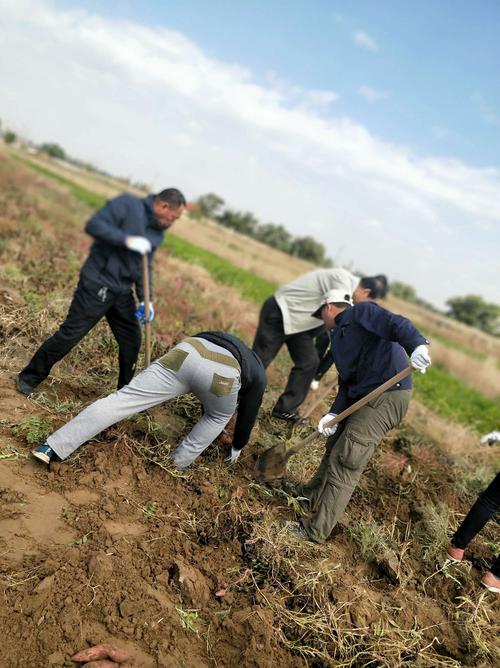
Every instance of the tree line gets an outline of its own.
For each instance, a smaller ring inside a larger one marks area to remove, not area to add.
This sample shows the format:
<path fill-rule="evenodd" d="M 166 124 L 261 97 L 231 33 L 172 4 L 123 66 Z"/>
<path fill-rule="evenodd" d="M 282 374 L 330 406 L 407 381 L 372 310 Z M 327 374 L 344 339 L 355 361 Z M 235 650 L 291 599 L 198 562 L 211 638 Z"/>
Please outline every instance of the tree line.
<path fill-rule="evenodd" d="M 295 237 L 289 233 L 283 225 L 271 223 L 262 223 L 250 212 L 240 212 L 225 207 L 225 200 L 213 193 L 209 193 L 199 197 L 196 201 L 191 214 L 194 218 L 209 218 L 214 220 L 218 223 L 257 240 L 265 244 L 291 255 L 324 267 L 334 266 L 331 259 L 327 257 L 325 247 L 311 236 Z"/>

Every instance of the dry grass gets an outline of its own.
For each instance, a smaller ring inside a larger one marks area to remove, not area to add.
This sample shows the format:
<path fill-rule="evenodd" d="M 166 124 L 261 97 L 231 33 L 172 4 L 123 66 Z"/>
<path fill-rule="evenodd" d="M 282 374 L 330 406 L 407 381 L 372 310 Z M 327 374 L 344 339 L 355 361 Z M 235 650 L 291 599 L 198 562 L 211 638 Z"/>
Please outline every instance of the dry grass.
<path fill-rule="evenodd" d="M 302 274 L 318 268 L 312 263 L 293 257 L 249 237 L 240 234 L 232 230 L 207 219 L 202 221 L 187 217 L 174 227 L 172 233 L 179 237 L 217 254 L 232 263 L 272 282 L 279 286 L 292 280 Z"/>

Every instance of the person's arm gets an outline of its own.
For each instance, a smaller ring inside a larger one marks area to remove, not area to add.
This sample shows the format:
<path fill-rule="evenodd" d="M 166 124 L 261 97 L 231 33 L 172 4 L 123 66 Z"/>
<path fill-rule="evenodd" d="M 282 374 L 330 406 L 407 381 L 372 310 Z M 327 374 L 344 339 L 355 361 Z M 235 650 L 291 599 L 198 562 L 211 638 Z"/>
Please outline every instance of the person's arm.
<path fill-rule="evenodd" d="M 240 401 L 237 413 L 236 425 L 234 431 L 232 447 L 236 450 L 240 451 L 248 442 L 253 427 L 256 421 L 263 397 L 266 386 L 266 382 L 265 377 L 258 379 L 249 385 L 244 394 L 240 394 Z"/>
<path fill-rule="evenodd" d="M 337 394 L 333 402 L 329 412 L 338 415 L 347 408 L 350 404 L 347 393 L 347 388 L 339 378 L 339 385 Z"/>
<path fill-rule="evenodd" d="M 126 246 L 127 233 L 121 227 L 127 213 L 125 201 L 125 197 L 121 196 L 107 202 L 105 206 L 97 211 L 89 220 L 86 224 L 85 231 L 96 240 L 115 246 Z"/>
<path fill-rule="evenodd" d="M 353 307 L 354 322 L 356 322 L 366 330 L 386 340 L 399 343 L 409 356 L 419 345 L 428 345 L 429 341 L 419 332 L 409 319 L 386 310 L 371 302 L 364 302 Z"/>

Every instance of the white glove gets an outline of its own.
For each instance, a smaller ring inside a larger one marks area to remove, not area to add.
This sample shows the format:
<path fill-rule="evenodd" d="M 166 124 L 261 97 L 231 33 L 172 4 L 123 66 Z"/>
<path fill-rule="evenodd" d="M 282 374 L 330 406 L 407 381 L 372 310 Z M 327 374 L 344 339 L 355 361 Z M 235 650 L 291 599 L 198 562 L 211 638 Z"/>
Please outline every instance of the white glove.
<path fill-rule="evenodd" d="M 480 445 L 484 446 L 485 445 L 493 445 L 498 442 L 500 442 L 500 431 L 493 431 L 483 436 L 480 440 Z"/>
<path fill-rule="evenodd" d="M 330 437 L 337 431 L 338 423 L 328 427 L 324 426 L 338 415 L 333 413 L 328 413 L 320 419 L 317 429 L 320 434 L 325 437 Z"/>
<path fill-rule="evenodd" d="M 421 373 L 425 373 L 427 368 L 431 363 L 431 359 L 429 354 L 428 345 L 422 344 L 415 348 L 410 357 L 410 361 L 413 368 L 421 372 Z"/>
<path fill-rule="evenodd" d="M 318 390 L 320 385 L 320 381 L 315 379 L 311 381 L 310 388 L 312 391 L 316 391 Z"/>
<path fill-rule="evenodd" d="M 231 451 L 230 452 L 226 458 L 225 461 L 229 463 L 235 463 L 239 457 L 241 453 L 241 450 L 237 450 L 233 447 L 231 447 Z"/>
<path fill-rule="evenodd" d="M 141 236 L 128 236 L 125 240 L 125 244 L 127 248 L 140 254 L 144 255 L 151 252 L 152 248 L 150 241 L 146 238 Z"/>

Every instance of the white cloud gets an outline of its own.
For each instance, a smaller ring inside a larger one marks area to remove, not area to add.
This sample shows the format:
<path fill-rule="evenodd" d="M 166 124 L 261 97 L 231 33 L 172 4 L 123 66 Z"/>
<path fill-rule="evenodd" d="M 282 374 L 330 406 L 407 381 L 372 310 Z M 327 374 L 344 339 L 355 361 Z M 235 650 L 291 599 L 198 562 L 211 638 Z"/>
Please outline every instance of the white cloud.
<path fill-rule="evenodd" d="M 372 52 L 379 52 L 379 47 L 377 43 L 374 38 L 373 38 L 364 31 L 358 30 L 352 34 L 353 41 L 356 45 L 361 47 Z"/>
<path fill-rule="evenodd" d="M 377 102 L 381 100 L 385 99 L 389 96 L 388 92 L 375 89 L 365 85 L 359 86 L 358 93 L 359 95 L 371 103 Z"/>
<path fill-rule="evenodd" d="M 349 262 L 367 272 L 384 272 L 414 285 L 421 296 L 439 303 L 450 295 L 445 277 L 454 272 L 452 284 L 455 295 L 474 291 L 497 300 L 496 253 L 500 215 L 500 170 L 472 168 L 457 160 L 417 156 L 408 149 L 379 140 L 359 124 L 333 113 L 336 94 L 332 91 L 306 90 L 270 75 L 264 84 L 257 84 L 250 70 L 209 58 L 202 49 L 177 31 L 144 27 L 128 22 L 107 20 L 83 11 L 62 11 L 41 0 L 0 0 L 0 46 L 4 58 L 0 74 L 3 119 L 38 141 L 57 141 L 70 153 L 113 172 L 153 184 L 155 188 L 177 184 L 191 198 L 205 192 L 217 192 L 233 207 L 254 212 L 263 221 L 284 222 L 293 234 L 312 234 L 326 245 L 331 256 Z M 477 287 L 462 279 L 461 262 L 477 270 Z M 439 260 L 427 249 L 438 248 Z"/>

